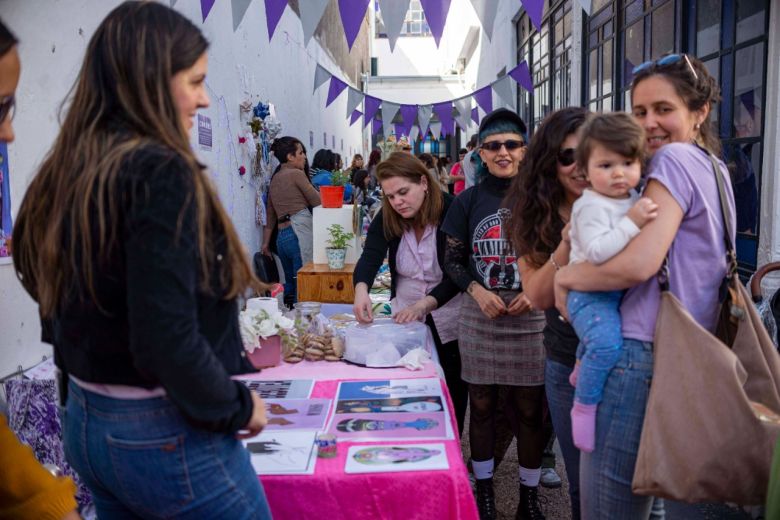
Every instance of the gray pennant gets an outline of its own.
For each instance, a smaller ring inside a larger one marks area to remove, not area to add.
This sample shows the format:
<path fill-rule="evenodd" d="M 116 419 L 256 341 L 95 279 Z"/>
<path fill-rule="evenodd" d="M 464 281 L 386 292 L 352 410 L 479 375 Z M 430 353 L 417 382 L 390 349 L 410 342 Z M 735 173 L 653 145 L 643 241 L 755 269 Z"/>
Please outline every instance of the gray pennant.
<path fill-rule="evenodd" d="M 434 139 L 439 140 L 441 135 L 442 123 L 440 122 L 431 122 L 429 128 L 434 138 Z"/>
<path fill-rule="evenodd" d="M 454 117 L 463 131 L 465 132 L 468 128 L 471 116 L 471 96 L 466 96 L 466 97 L 454 100 L 453 101 L 455 107 L 458 114 Z"/>
<path fill-rule="evenodd" d="M 580 3 L 582 7 L 588 16 L 590 16 L 592 7 L 592 0 L 580 0 Z"/>
<path fill-rule="evenodd" d="M 398 104 L 385 101 L 382 101 L 381 111 L 382 115 L 383 132 L 386 139 L 391 135 L 393 128 L 392 121 L 400 109 L 400 105 Z M 400 139 L 400 136 L 396 137 Z"/>
<path fill-rule="evenodd" d="M 379 0 L 380 10 L 382 19 L 389 42 L 391 52 L 392 52 L 403 27 L 405 16 L 409 7 L 409 0 Z"/>
<path fill-rule="evenodd" d="M 514 82 L 511 77 L 507 75 L 498 80 L 492 84 L 493 90 L 498 97 L 506 106 L 511 108 L 514 104 L 514 99 L 512 91 L 512 85 Z"/>
<path fill-rule="evenodd" d="M 355 109 L 362 103 L 364 96 L 361 92 L 348 86 L 347 108 L 346 112 L 348 117 L 350 117 Z"/>
<path fill-rule="evenodd" d="M 315 73 L 313 93 L 324 83 L 330 79 L 332 75 L 324 68 L 321 65 L 317 64 Z"/>
<path fill-rule="evenodd" d="M 233 21 L 233 27 L 234 33 L 240 24 L 244 17 L 248 7 L 252 0 L 231 0 L 232 15 Z"/>
<path fill-rule="evenodd" d="M 175 5 L 177 1 L 178 0 L 170 0 L 170 6 L 172 9 Z"/>
<path fill-rule="evenodd" d="M 299 0 L 299 9 L 303 30 L 304 40 L 304 44 L 307 45 L 314 34 L 328 4 L 330 0 Z"/>
<path fill-rule="evenodd" d="M 410 130 L 409 140 L 412 144 L 416 142 L 417 139 L 420 132 L 420 128 L 417 126 L 413 126 Z"/>
<path fill-rule="evenodd" d="M 472 5 L 478 17 L 488 39 L 492 41 L 493 30 L 499 2 L 495 0 L 471 0 Z"/>
<path fill-rule="evenodd" d="M 420 105 L 418 108 L 418 122 L 420 131 L 424 132 L 427 128 L 431 118 L 432 114 L 432 105 Z"/>

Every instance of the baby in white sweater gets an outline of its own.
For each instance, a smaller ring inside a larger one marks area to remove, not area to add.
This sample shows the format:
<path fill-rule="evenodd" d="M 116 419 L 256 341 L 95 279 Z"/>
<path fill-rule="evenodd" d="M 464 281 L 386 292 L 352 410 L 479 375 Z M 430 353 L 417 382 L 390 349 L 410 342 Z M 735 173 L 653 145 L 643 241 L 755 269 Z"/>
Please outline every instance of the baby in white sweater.
<path fill-rule="evenodd" d="M 639 233 L 641 228 L 657 216 L 657 205 L 647 198 L 641 198 L 635 190 L 640 181 L 644 158 L 645 138 L 643 129 L 626 113 L 617 112 L 592 116 L 581 129 L 581 140 L 577 150 L 577 166 L 584 170 L 591 185 L 573 205 L 570 232 L 571 246 L 570 263 L 587 262 L 598 264 L 605 262 L 622 250 Z M 601 400 L 608 374 L 620 358 L 623 343 L 619 309 L 624 291 L 586 292 L 570 291 L 567 304 L 572 324 L 580 340 L 575 369 L 570 379 L 576 388 L 572 417 L 573 442 L 583 451 L 593 451 L 597 407 Z"/>

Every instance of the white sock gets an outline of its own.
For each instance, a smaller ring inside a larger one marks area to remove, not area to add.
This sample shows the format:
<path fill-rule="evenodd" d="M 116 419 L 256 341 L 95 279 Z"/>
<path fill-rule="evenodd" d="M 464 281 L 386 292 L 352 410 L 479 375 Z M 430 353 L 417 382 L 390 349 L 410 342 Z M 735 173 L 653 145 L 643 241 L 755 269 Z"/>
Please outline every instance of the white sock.
<path fill-rule="evenodd" d="M 488 479 L 493 477 L 494 463 L 494 459 L 493 458 L 483 461 L 477 461 L 472 459 L 472 465 L 476 479 L 482 480 L 483 479 Z M 537 479 L 538 482 L 538 476 Z"/>
<path fill-rule="evenodd" d="M 541 473 L 541 467 L 534 469 L 529 469 L 519 465 L 519 479 L 521 484 L 528 487 L 537 487 L 539 484 Z"/>

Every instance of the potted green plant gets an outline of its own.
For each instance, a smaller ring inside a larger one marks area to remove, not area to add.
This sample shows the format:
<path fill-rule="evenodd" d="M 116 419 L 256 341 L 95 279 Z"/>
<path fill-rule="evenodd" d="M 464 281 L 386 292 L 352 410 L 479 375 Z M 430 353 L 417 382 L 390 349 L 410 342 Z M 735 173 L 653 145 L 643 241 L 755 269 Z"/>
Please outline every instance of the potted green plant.
<path fill-rule="evenodd" d="M 320 188 L 322 203 L 323 208 L 341 208 L 343 205 L 343 201 L 345 186 L 350 182 L 349 171 L 337 170 L 331 173 L 331 186 L 321 186 Z"/>
<path fill-rule="evenodd" d="M 333 224 L 327 228 L 330 237 L 326 242 L 331 246 L 326 249 L 329 268 L 335 270 L 343 269 L 345 264 L 346 250 L 351 244 L 349 243 L 354 237 L 353 233 L 346 232 L 342 226 L 338 224 Z"/>

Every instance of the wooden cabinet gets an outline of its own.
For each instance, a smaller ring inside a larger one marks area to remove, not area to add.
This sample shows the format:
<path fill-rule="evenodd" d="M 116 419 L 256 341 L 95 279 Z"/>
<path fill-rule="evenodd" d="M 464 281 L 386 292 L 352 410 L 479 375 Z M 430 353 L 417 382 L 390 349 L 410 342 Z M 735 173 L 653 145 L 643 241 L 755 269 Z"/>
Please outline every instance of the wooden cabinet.
<path fill-rule="evenodd" d="M 297 278 L 298 301 L 315 301 L 325 303 L 341 303 L 352 304 L 354 300 L 354 293 L 352 275 L 355 265 L 347 263 L 342 270 L 331 270 L 327 264 L 320 264 L 308 263 L 299 270 Z"/>

